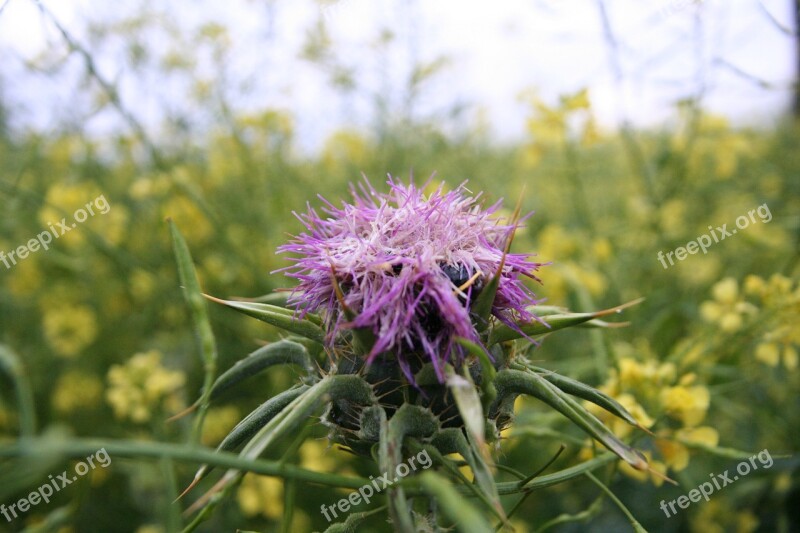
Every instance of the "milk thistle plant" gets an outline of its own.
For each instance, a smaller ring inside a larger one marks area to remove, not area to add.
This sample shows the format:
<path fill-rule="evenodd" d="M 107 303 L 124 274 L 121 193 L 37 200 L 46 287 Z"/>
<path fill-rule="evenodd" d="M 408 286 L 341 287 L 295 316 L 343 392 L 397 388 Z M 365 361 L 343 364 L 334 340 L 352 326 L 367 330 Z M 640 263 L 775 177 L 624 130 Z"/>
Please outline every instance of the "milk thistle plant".
<path fill-rule="evenodd" d="M 391 525 L 397 531 L 443 531 L 455 524 L 461 531 L 490 531 L 507 526 L 511 511 L 504 509 L 499 496 L 530 491 L 581 475 L 620 458 L 637 469 L 648 469 L 643 455 L 617 438 L 579 400 L 591 402 L 633 426 L 644 429 L 621 405 L 609 396 L 582 383 L 533 365 L 525 354 L 538 337 L 568 327 L 611 327 L 599 317 L 621 311 L 624 306 L 598 312 L 574 313 L 540 303 L 525 282 L 538 283 L 537 272 L 543 265 L 527 254 L 510 252 L 514 233 L 522 221 L 518 208 L 509 221 L 497 218 L 500 202 L 487 207 L 463 185 L 447 193 L 443 185 L 432 191 L 388 179 L 388 193 L 379 193 L 367 183 L 351 188 L 352 200 L 337 206 L 325 200 L 321 211 L 310 208 L 298 217 L 305 230 L 277 250 L 292 263 L 280 271 L 297 282 L 287 298 L 280 294 L 247 300 L 211 300 L 286 330 L 286 336 L 253 352 L 214 380 L 215 349 L 186 245 L 173 224 L 172 229 L 181 277 L 205 347 L 206 381 L 202 397 L 195 403 L 198 429 L 208 405 L 239 382 L 274 365 L 292 364 L 302 369 L 304 375 L 293 387 L 272 397 L 242 420 L 219 445 L 219 452 L 240 451 L 241 458 L 255 460 L 276 445 L 284 435 L 296 434 L 312 415 L 319 414 L 334 444 L 377 462 L 376 472 L 390 472 L 413 455 L 426 452 L 434 466 L 390 485 L 383 493 Z M 558 472 L 498 483 L 492 453 L 503 429 L 513 425 L 515 398 L 530 395 L 561 413 L 611 452 Z M 243 477 L 242 469 L 231 469 L 188 509 L 204 515 Z M 351 530 L 366 513 L 356 512 L 330 527 L 330 531 Z M 202 466 L 186 493 L 210 473 L 212 466 Z M 341 486 L 357 488 L 370 480 L 357 480 Z M 459 467 L 467 465 L 475 480 L 468 480 Z M 306 474 L 309 481 L 337 482 Z"/>

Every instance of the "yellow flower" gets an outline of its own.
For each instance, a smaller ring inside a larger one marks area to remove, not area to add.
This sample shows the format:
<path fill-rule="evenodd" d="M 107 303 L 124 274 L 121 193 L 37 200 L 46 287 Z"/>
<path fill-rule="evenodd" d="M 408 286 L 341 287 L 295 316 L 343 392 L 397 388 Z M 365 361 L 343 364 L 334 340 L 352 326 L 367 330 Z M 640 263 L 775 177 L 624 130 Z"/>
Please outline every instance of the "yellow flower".
<path fill-rule="evenodd" d="M 758 519 L 749 511 L 736 511 L 723 499 L 712 499 L 698 508 L 694 519 L 689 522 L 692 533 L 752 533 L 758 529 Z"/>
<path fill-rule="evenodd" d="M 710 403 L 710 395 L 708 389 L 703 386 L 690 386 L 677 385 L 679 386 L 669 387 L 661 391 L 660 398 L 664 409 L 669 415 L 678 420 L 682 421 L 684 425 L 689 427 L 695 426 L 701 422 L 705 416 Z"/>
<path fill-rule="evenodd" d="M 599 262 L 605 262 L 612 257 L 613 251 L 611 244 L 609 240 L 605 238 L 598 238 L 593 241 L 592 246 L 592 256 Z"/>
<path fill-rule="evenodd" d="M 730 277 L 728 277 L 715 284 L 712 289 L 712 295 L 714 299 L 723 304 L 732 304 L 736 302 L 738 298 L 738 286 L 736 280 Z"/>
<path fill-rule="evenodd" d="M 619 360 L 619 375 L 620 385 L 625 389 L 657 386 L 674 381 L 676 373 L 676 369 L 674 363 L 667 363 L 659 364 L 653 360 L 649 360 L 643 363 L 629 357 L 624 357 Z"/>
<path fill-rule="evenodd" d="M 55 410 L 61 413 L 70 413 L 77 410 L 96 407 L 101 399 L 103 391 L 103 382 L 95 376 L 84 371 L 72 370 L 60 376 L 55 386 L 51 401 Z"/>
<path fill-rule="evenodd" d="M 358 167 L 363 167 L 369 156 L 370 148 L 366 138 L 357 132 L 350 130 L 341 130 L 335 132 L 326 139 L 322 154 L 322 159 L 324 168 L 331 169 L 337 166 L 350 165 Z"/>
<path fill-rule="evenodd" d="M 685 222 L 687 218 L 687 206 L 684 200 L 674 199 L 665 203 L 660 210 L 660 226 L 667 237 L 679 237 L 685 233 Z"/>
<path fill-rule="evenodd" d="M 38 260 L 30 256 L 24 261 L 19 262 L 9 274 L 8 279 L 8 287 L 11 293 L 18 297 L 31 295 L 41 287 L 44 278 L 38 265 Z M 8 249 L 0 245 L 0 250 Z"/>
<path fill-rule="evenodd" d="M 787 345 L 784 349 L 783 356 L 783 362 L 785 367 L 789 370 L 795 370 L 798 365 L 798 353 L 796 349 L 791 345 Z"/>
<path fill-rule="evenodd" d="M 689 463 L 689 450 L 683 444 L 667 439 L 657 439 L 656 444 L 667 466 L 676 472 L 678 472 L 686 468 Z"/>
<path fill-rule="evenodd" d="M 677 472 L 686 468 L 689 464 L 690 454 L 687 444 L 698 444 L 713 447 L 718 446 L 719 434 L 715 429 L 707 426 L 692 428 L 684 428 L 677 430 L 672 438 L 667 438 L 657 439 L 656 444 L 666 464 L 672 469 Z"/>
<path fill-rule="evenodd" d="M 757 346 L 755 354 L 755 358 L 759 361 L 772 367 L 776 367 L 780 361 L 780 353 L 778 345 L 772 342 L 767 343 L 762 343 Z"/>
<path fill-rule="evenodd" d="M 578 249 L 578 243 L 571 233 L 567 231 L 561 226 L 550 224 L 538 233 L 538 252 L 541 257 L 548 258 L 558 258 L 560 262 L 573 255 Z"/>
<path fill-rule="evenodd" d="M 634 468 L 624 461 L 619 461 L 620 471 L 625 475 L 635 480 L 643 483 L 649 481 L 657 488 L 663 484 L 667 469 L 667 465 L 658 460 L 653 460 L 651 452 L 646 451 L 642 453 L 646 457 L 650 470 L 639 470 Z"/>
<path fill-rule="evenodd" d="M 157 283 L 155 276 L 149 272 L 139 268 L 137 268 L 130 274 L 129 281 L 131 292 L 134 298 L 139 301 L 145 301 L 151 297 L 154 293 Z"/>
<path fill-rule="evenodd" d="M 796 369 L 798 365 L 798 353 L 795 345 L 800 343 L 800 335 L 795 325 L 785 325 L 776 328 L 764 335 L 762 342 L 756 347 L 755 358 L 759 361 L 775 368 L 781 361 L 781 356 L 786 369 L 791 371 Z M 793 321 L 793 318 L 787 316 L 787 320 Z"/>
<path fill-rule="evenodd" d="M 633 417 L 638 422 L 643 426 L 649 428 L 655 423 L 654 419 L 650 417 L 643 407 L 637 401 L 632 394 L 624 393 L 615 398 Z M 604 417 L 611 421 L 611 429 L 619 438 L 624 438 L 633 431 L 633 427 L 626 422 L 616 417 Z"/>
<path fill-rule="evenodd" d="M 748 275 L 744 281 L 744 287 L 743 287 L 745 294 L 752 295 L 762 295 L 766 288 L 766 283 L 763 279 L 758 276 L 754 275 Z"/>
<path fill-rule="evenodd" d="M 700 307 L 700 314 L 705 321 L 717 324 L 723 331 L 731 333 L 740 329 L 743 324 L 743 314 L 755 314 L 759 311 L 751 304 L 741 301 L 737 283 L 735 279 L 728 277 L 715 284 L 712 288 L 712 294 L 713 300 L 703 302 Z"/>
<path fill-rule="evenodd" d="M 240 411 L 234 406 L 227 406 L 223 407 L 210 409 L 207 414 L 203 426 L 202 443 L 208 446 L 216 446 L 228 435 L 231 430 L 240 420 Z"/>
<path fill-rule="evenodd" d="M 95 231 L 107 241 L 111 244 L 115 245 L 119 245 L 126 239 L 129 226 L 129 214 L 127 209 L 121 205 L 116 205 L 103 215 L 103 222 L 95 226 Z"/>
<path fill-rule="evenodd" d="M 96 339 L 98 331 L 96 314 L 90 307 L 81 305 L 48 308 L 44 311 L 43 322 L 44 333 L 48 343 L 57 355 L 67 358 L 72 358 L 76 356 Z"/>
<path fill-rule="evenodd" d="M 164 218 L 171 217 L 176 225 L 181 231 L 189 243 L 200 243 L 210 237 L 213 230 L 212 226 L 201 209 L 191 200 L 182 196 L 174 196 L 163 205 L 162 210 L 162 215 Z"/>
<path fill-rule="evenodd" d="M 336 452 L 327 445 L 327 441 L 315 440 L 306 440 L 299 449 L 300 465 L 304 468 L 320 472 L 334 472 L 337 467 L 337 463 Z"/>
<path fill-rule="evenodd" d="M 89 215 L 86 204 L 92 204 L 101 194 L 99 190 L 95 185 L 86 183 L 77 183 L 73 184 L 58 182 L 49 187 L 45 197 L 45 206 L 38 212 L 38 218 L 43 227 L 56 226 L 56 230 L 59 234 L 58 243 L 74 249 L 86 241 L 85 232 L 74 229 L 60 236 L 60 231 L 57 226 L 60 221 L 65 218 L 68 226 L 73 223 L 73 216 L 77 210 L 82 209 Z M 95 214 L 99 214 L 99 210 L 92 205 Z"/>
<path fill-rule="evenodd" d="M 107 377 L 109 386 L 105 397 L 119 419 L 129 419 L 137 423 L 147 422 L 155 414 L 162 411 L 173 412 L 179 410 L 182 405 L 178 392 L 185 382 L 185 377 L 181 372 L 169 370 L 161 365 L 161 353 L 155 350 L 149 352 L 137 353 L 123 365 L 114 365 L 109 369 Z"/>
<path fill-rule="evenodd" d="M 128 190 L 129 196 L 135 200 L 143 200 L 149 198 L 162 196 L 169 192 L 171 187 L 169 175 L 162 173 L 151 177 L 144 177 L 136 179 L 130 186 Z"/>
<path fill-rule="evenodd" d="M 718 446 L 719 440 L 719 434 L 717 430 L 708 426 L 699 426 L 701 427 L 687 428 L 682 428 L 676 431 L 675 437 L 682 442 L 686 443 L 703 445 L 711 447 L 715 447 Z"/>
<path fill-rule="evenodd" d="M 283 512 L 283 494 L 284 490 L 283 483 L 279 478 L 259 476 L 252 474 L 245 475 L 237 492 L 237 501 L 242 512 L 249 517 L 260 515 L 273 519 L 280 519 Z"/>

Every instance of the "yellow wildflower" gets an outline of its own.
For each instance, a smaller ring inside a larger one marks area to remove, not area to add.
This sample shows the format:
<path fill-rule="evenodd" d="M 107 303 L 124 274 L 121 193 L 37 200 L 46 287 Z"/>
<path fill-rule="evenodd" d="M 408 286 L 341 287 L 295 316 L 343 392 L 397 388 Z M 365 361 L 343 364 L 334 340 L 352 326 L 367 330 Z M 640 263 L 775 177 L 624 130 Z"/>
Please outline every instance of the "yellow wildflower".
<path fill-rule="evenodd" d="M 757 313 L 757 309 L 751 304 L 741 301 L 739 293 L 738 285 L 735 279 L 728 277 L 715 284 L 712 289 L 713 300 L 703 302 L 700 307 L 700 313 L 703 319 L 711 323 L 716 323 L 725 332 L 734 332 L 740 329 L 743 324 L 743 315 Z"/>
<path fill-rule="evenodd" d="M 657 439 L 656 445 L 661 454 L 664 459 L 664 463 L 675 472 L 679 472 L 687 467 L 689 463 L 689 450 L 682 444 L 669 439 Z"/>
<path fill-rule="evenodd" d="M 682 421 L 684 425 L 688 427 L 695 426 L 701 422 L 704 418 L 710 403 L 710 395 L 708 389 L 703 386 L 691 386 L 677 385 L 679 386 L 669 387 L 661 391 L 660 397 L 663 407 L 667 414 L 678 420 Z"/>
<path fill-rule="evenodd" d="M 84 371 L 72 370 L 60 376 L 56 384 L 51 400 L 54 409 L 61 413 L 70 413 L 77 410 L 91 408 L 97 406 L 102 396 L 103 384 L 99 378 Z"/>
<path fill-rule="evenodd" d="M 283 483 L 279 478 L 246 474 L 237 492 L 237 500 L 240 508 L 245 515 L 252 516 L 260 515 L 273 519 L 278 519 L 282 516 L 283 508 L 283 494 L 284 490 Z"/>
<path fill-rule="evenodd" d="M 180 409 L 181 403 L 177 391 L 184 385 L 185 377 L 181 372 L 169 370 L 161 365 L 161 353 L 155 350 L 142 353 L 137 353 L 123 365 L 114 365 L 109 369 L 108 376 L 109 387 L 106 393 L 106 399 L 113 409 L 116 416 L 121 419 L 128 418 L 137 423 L 147 422 L 157 412 L 164 410 L 172 412 Z"/>
<path fill-rule="evenodd" d="M 755 358 L 759 361 L 772 367 L 776 367 L 780 361 L 780 353 L 778 345 L 772 342 L 762 343 L 757 346 L 755 353 Z"/>
<path fill-rule="evenodd" d="M 307 440 L 299 447 L 300 465 L 304 468 L 320 472 L 334 472 L 337 467 L 337 459 L 331 448 L 327 445 L 327 441 L 315 440 Z"/>
<path fill-rule="evenodd" d="M 226 437 L 241 418 L 239 410 L 234 406 L 226 406 L 224 407 L 209 409 L 204 422 L 201 442 L 207 446 L 216 446 Z"/>
<path fill-rule="evenodd" d="M 599 262 L 603 263 L 610 259 L 613 253 L 613 249 L 609 240 L 605 238 L 598 238 L 593 241 L 592 246 L 592 256 Z"/>
<path fill-rule="evenodd" d="M 95 312 L 89 306 L 79 305 L 72 306 L 65 305 L 45 309 L 43 319 L 44 334 L 49 344 L 57 355 L 67 358 L 72 358 L 76 356 L 94 341 L 98 332 L 97 320 Z"/>

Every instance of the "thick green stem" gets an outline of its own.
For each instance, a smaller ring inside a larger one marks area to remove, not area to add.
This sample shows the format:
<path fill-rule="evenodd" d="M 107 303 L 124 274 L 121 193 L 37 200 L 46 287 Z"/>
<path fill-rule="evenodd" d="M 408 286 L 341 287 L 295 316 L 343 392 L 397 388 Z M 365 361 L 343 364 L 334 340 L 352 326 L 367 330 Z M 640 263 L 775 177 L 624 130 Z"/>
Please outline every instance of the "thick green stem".
<path fill-rule="evenodd" d="M 263 475 L 287 478 L 327 486 L 357 489 L 370 481 L 364 478 L 316 472 L 293 465 L 259 459 L 248 459 L 232 453 L 216 451 L 209 448 L 190 447 L 183 444 L 131 441 L 107 439 L 52 439 L 38 438 L 33 440 L 19 441 L 10 445 L 0 446 L 0 457 L 22 457 L 53 453 L 69 458 L 84 458 L 102 448 L 113 458 L 170 458 L 180 462 L 204 463 L 218 467 L 231 468 Z"/>

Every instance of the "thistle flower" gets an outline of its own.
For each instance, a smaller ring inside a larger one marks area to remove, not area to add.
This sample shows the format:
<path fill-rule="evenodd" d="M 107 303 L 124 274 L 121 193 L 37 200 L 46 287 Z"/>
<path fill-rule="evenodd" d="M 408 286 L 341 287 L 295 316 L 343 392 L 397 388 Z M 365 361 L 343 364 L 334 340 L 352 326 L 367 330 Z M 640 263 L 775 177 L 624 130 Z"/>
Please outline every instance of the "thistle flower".
<path fill-rule="evenodd" d="M 376 340 L 366 356 L 367 365 L 379 357 L 394 357 L 408 380 L 413 383 L 414 370 L 422 363 L 431 362 L 440 382 L 444 381 L 446 363 L 458 367 L 465 357 L 462 349 L 455 341 L 459 336 L 480 343 L 477 319 L 471 312 L 473 304 L 489 281 L 499 272 L 499 280 L 491 311 L 497 319 L 515 328 L 518 323 L 540 320 L 526 309 L 537 302 L 534 295 L 522 282 L 522 276 L 539 281 L 534 272 L 542 265 L 529 260 L 530 254 L 506 254 L 505 249 L 516 227 L 494 218 L 501 202 L 484 209 L 479 195 L 471 196 L 463 184 L 453 191 L 445 192 L 443 183 L 430 196 L 412 184 L 404 185 L 389 178 L 389 194 L 378 193 L 367 183 L 351 190 L 354 201 L 339 208 L 324 199 L 323 216 L 309 206 L 306 215 L 296 215 L 307 230 L 279 249 L 279 253 L 292 253 L 294 265 L 280 270 L 299 281 L 288 301 L 303 315 L 317 311 L 323 316 L 329 333 L 328 341 L 331 345 L 348 329 L 367 329 Z"/>

